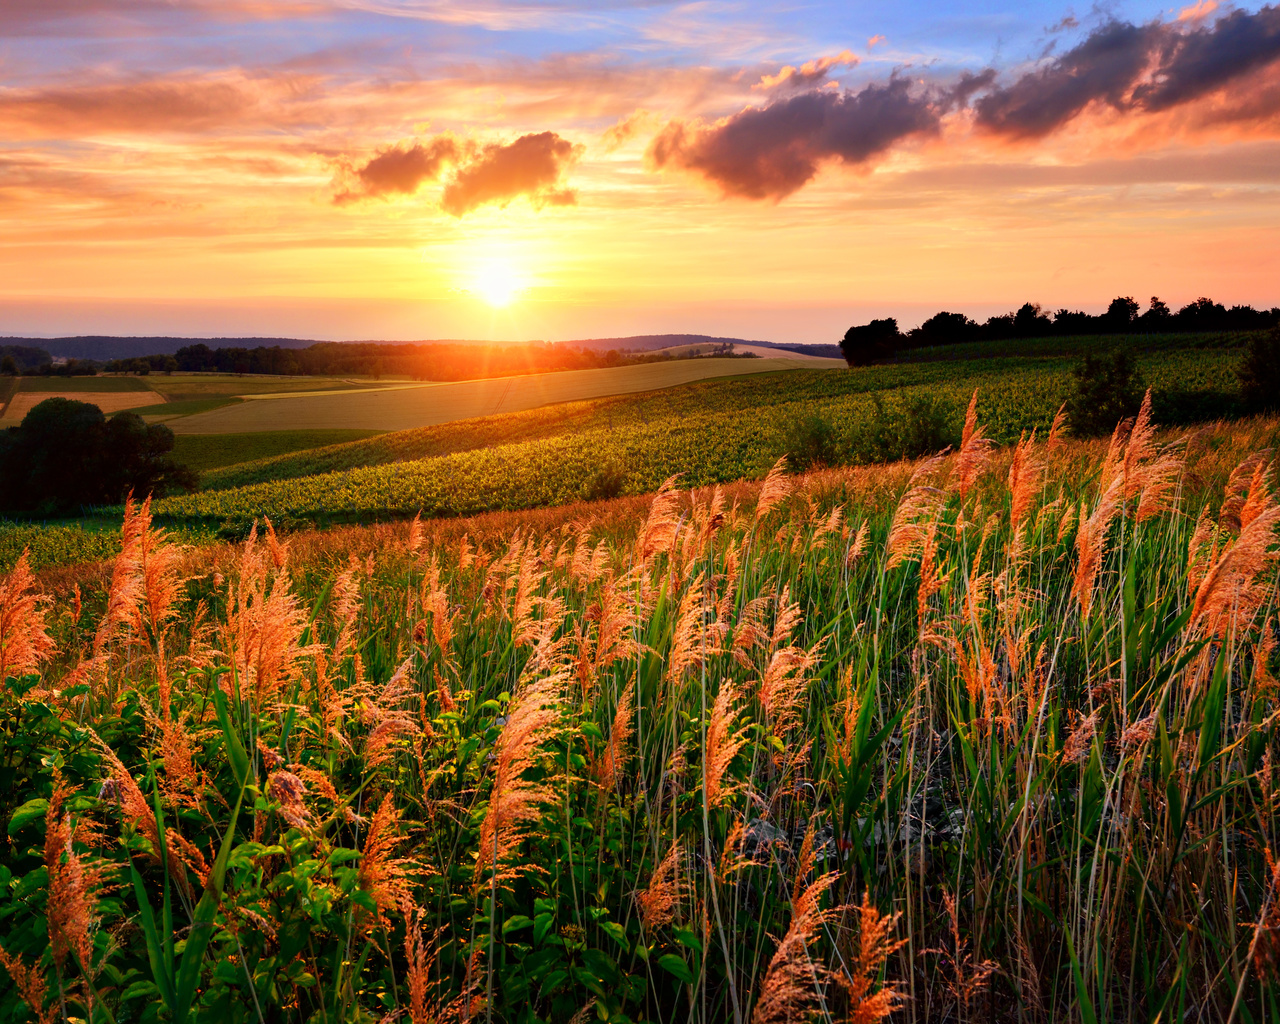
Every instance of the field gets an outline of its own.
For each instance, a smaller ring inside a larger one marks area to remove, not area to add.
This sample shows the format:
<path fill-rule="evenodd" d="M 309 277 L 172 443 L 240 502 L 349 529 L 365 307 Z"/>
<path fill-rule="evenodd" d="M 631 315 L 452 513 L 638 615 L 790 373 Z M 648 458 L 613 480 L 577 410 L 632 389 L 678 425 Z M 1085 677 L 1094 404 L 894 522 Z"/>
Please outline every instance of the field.
<path fill-rule="evenodd" d="M 22 387 L 9 401 L 0 420 L 7 426 L 17 426 L 32 408 L 49 398 L 60 397 L 96 405 L 106 414 L 148 406 L 154 402 L 156 395 L 147 391 L 121 390 L 91 391 L 83 389 L 65 389 L 29 390 L 23 382 Z"/>
<path fill-rule="evenodd" d="M 347 394 L 323 394 L 305 397 L 265 397 L 168 423 L 176 433 L 227 433 L 341 427 L 356 429 L 394 431 L 596 397 L 663 388 L 706 378 L 764 372 L 814 364 L 810 358 L 774 359 L 694 359 L 598 369 L 579 370 L 443 384 L 392 384 L 374 389 L 352 388 Z"/>
<path fill-rule="evenodd" d="M 289 453 L 369 438 L 371 432 L 345 429 L 331 429 L 220 435 L 181 434 L 175 436 L 174 459 L 201 473 L 230 465 L 269 458 Z"/>
<path fill-rule="evenodd" d="M 158 501 L 154 510 L 168 522 L 224 526 L 243 533 L 254 516 L 265 514 L 289 524 L 348 522 L 423 515 L 466 515 L 489 509 L 516 509 L 561 504 L 584 495 L 601 469 L 618 468 L 621 493 L 648 493 L 674 473 L 689 487 L 759 476 L 786 450 L 788 425 L 811 414 L 827 417 L 846 436 L 883 417 L 897 415 L 903 403 L 924 396 L 948 405 L 957 441 L 963 410 L 973 390 L 979 388 L 979 411 L 998 441 L 1009 444 L 1024 430 L 1046 431 L 1072 386 L 1071 360 L 1021 358 L 904 364 L 839 372 L 803 370 L 698 383 L 639 396 L 608 399 L 381 436 L 362 441 L 228 468 L 208 474 L 201 493 Z M 1143 357 L 1142 368 L 1154 391 L 1156 415 L 1163 423 L 1202 420 L 1231 411 L 1235 352 L 1187 350 Z M 875 397 L 889 394 L 887 410 L 876 412 Z"/>
<path fill-rule="evenodd" d="M 178 547 L 132 506 L 115 564 L 0 576 L 0 711 L 9 754 L 0 794 L 12 844 L 0 893 L 4 959 L 17 984 L 0 990 L 6 1020 L 27 1000 L 50 1019 L 226 1021 L 804 1021 L 1039 1021 L 1268 1021 L 1280 1014 L 1276 751 L 1277 506 L 1272 476 L 1276 419 L 1158 434 L 1147 414 L 1110 443 L 1064 440 L 1058 429 L 1000 450 L 974 414 L 954 455 L 912 463 L 812 473 L 562 507 L 278 536 L 263 526 L 245 543 Z"/>

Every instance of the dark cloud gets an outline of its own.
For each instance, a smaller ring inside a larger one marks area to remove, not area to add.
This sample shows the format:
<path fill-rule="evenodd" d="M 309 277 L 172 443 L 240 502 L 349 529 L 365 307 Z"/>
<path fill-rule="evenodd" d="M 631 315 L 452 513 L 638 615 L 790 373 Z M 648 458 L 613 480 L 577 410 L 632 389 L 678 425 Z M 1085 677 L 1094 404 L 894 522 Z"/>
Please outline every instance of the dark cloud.
<path fill-rule="evenodd" d="M 1209 25 L 1190 29 L 1176 23 L 1153 22 L 1140 26 L 1115 20 L 1095 30 L 1088 38 L 1044 67 L 1022 76 L 1008 86 L 991 92 L 976 102 L 977 124 L 991 132 L 1013 138 L 1039 138 L 1063 126 L 1092 103 L 1101 103 L 1120 111 L 1163 111 L 1198 99 L 1241 80 L 1280 59 L 1280 8 L 1267 6 L 1252 14 L 1237 10 Z"/>
<path fill-rule="evenodd" d="M 871 84 L 858 91 L 813 90 L 779 100 L 760 108 L 748 108 L 715 124 L 671 122 L 655 137 L 649 148 L 649 160 L 656 168 L 675 167 L 701 175 L 729 196 L 779 200 L 799 189 L 814 177 L 822 163 L 835 159 L 849 165 L 862 165 L 907 136 L 936 131 L 942 114 L 957 100 L 949 94 L 913 88 L 906 79 L 895 78 L 884 84 Z"/>
<path fill-rule="evenodd" d="M 1260 9 L 1255 15 L 1238 10 L 1221 18 L 1211 27 L 1205 27 L 1186 32 L 1169 32 L 1160 56 L 1160 65 L 1152 82 L 1139 85 L 1134 92 L 1134 101 L 1148 110 L 1158 111 L 1193 100 L 1260 69 L 1280 58 L 1280 8 L 1271 6 Z"/>
<path fill-rule="evenodd" d="M 576 192 L 561 186 L 562 177 L 583 151 L 554 132 L 522 135 L 511 143 L 486 146 L 459 170 L 443 191 L 441 205 L 446 212 L 458 217 L 484 204 L 495 203 L 504 206 L 520 196 L 526 196 L 535 206 L 554 205 L 573 205 L 576 201 Z"/>
<path fill-rule="evenodd" d="M 1126 23 L 1112 22 L 1095 31 L 1085 41 L 1062 55 L 1045 68 L 1024 75 L 1008 87 L 996 90 L 978 100 L 976 106 L 978 123 L 985 128 L 1012 137 L 1038 137 L 1048 134 L 1068 121 L 1094 101 L 1106 102 L 1118 108 L 1124 104 L 1135 82 L 1147 67 L 1151 53 L 1158 43 L 1162 26 L 1155 24 L 1141 27 Z"/>
<path fill-rule="evenodd" d="M 335 195 L 334 202 L 343 205 L 361 199 L 397 194 L 412 194 L 426 181 L 437 179 L 448 164 L 457 163 L 462 154 L 462 149 L 452 136 L 442 134 L 425 145 L 418 141 L 407 147 L 399 145 L 383 150 L 360 167 L 353 169 L 354 184 Z"/>

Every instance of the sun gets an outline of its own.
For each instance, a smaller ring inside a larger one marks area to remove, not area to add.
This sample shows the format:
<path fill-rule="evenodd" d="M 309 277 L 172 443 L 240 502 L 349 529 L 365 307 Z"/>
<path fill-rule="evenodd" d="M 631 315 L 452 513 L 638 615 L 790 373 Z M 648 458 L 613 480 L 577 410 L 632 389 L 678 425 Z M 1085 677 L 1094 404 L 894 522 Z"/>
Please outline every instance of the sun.
<path fill-rule="evenodd" d="M 508 261 L 497 259 L 490 259 L 481 264 L 474 275 L 470 290 L 493 308 L 503 308 L 509 305 L 524 291 L 526 284 L 525 276 Z"/>

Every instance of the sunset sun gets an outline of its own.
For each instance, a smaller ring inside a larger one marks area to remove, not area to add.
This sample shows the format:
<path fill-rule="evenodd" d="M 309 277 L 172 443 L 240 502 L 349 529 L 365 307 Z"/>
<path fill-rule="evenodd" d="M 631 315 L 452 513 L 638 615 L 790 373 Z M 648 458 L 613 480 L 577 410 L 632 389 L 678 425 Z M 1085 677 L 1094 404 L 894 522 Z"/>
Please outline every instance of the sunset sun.
<path fill-rule="evenodd" d="M 484 262 L 477 268 L 471 283 L 470 290 L 492 308 L 505 308 L 518 298 L 527 286 L 526 276 L 508 261 L 499 259 L 492 259 Z"/>

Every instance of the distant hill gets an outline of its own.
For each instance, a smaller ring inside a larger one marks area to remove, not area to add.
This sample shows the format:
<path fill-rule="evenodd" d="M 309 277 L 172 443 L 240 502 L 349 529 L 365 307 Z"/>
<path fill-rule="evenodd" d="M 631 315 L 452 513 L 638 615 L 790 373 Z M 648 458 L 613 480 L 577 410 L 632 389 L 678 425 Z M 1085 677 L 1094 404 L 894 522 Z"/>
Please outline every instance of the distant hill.
<path fill-rule="evenodd" d="M 191 338 L 162 336 L 78 336 L 49 339 L 35 338 L 0 338 L 0 345 L 40 348 L 54 357 L 98 360 L 125 359 L 151 355 L 172 355 L 185 346 L 202 343 L 212 348 L 240 348 L 277 347 L 287 349 L 303 349 L 318 343 L 313 339 L 249 337 Z M 719 343 L 748 344 L 827 357 L 840 357 L 840 351 L 837 345 L 803 345 L 689 334 L 663 334 L 566 341 L 563 345 L 596 351 L 647 351 L 696 344 Z M 421 340 L 413 344 L 467 343 L 456 339 Z M 479 342 L 488 346 L 496 343 Z"/>

